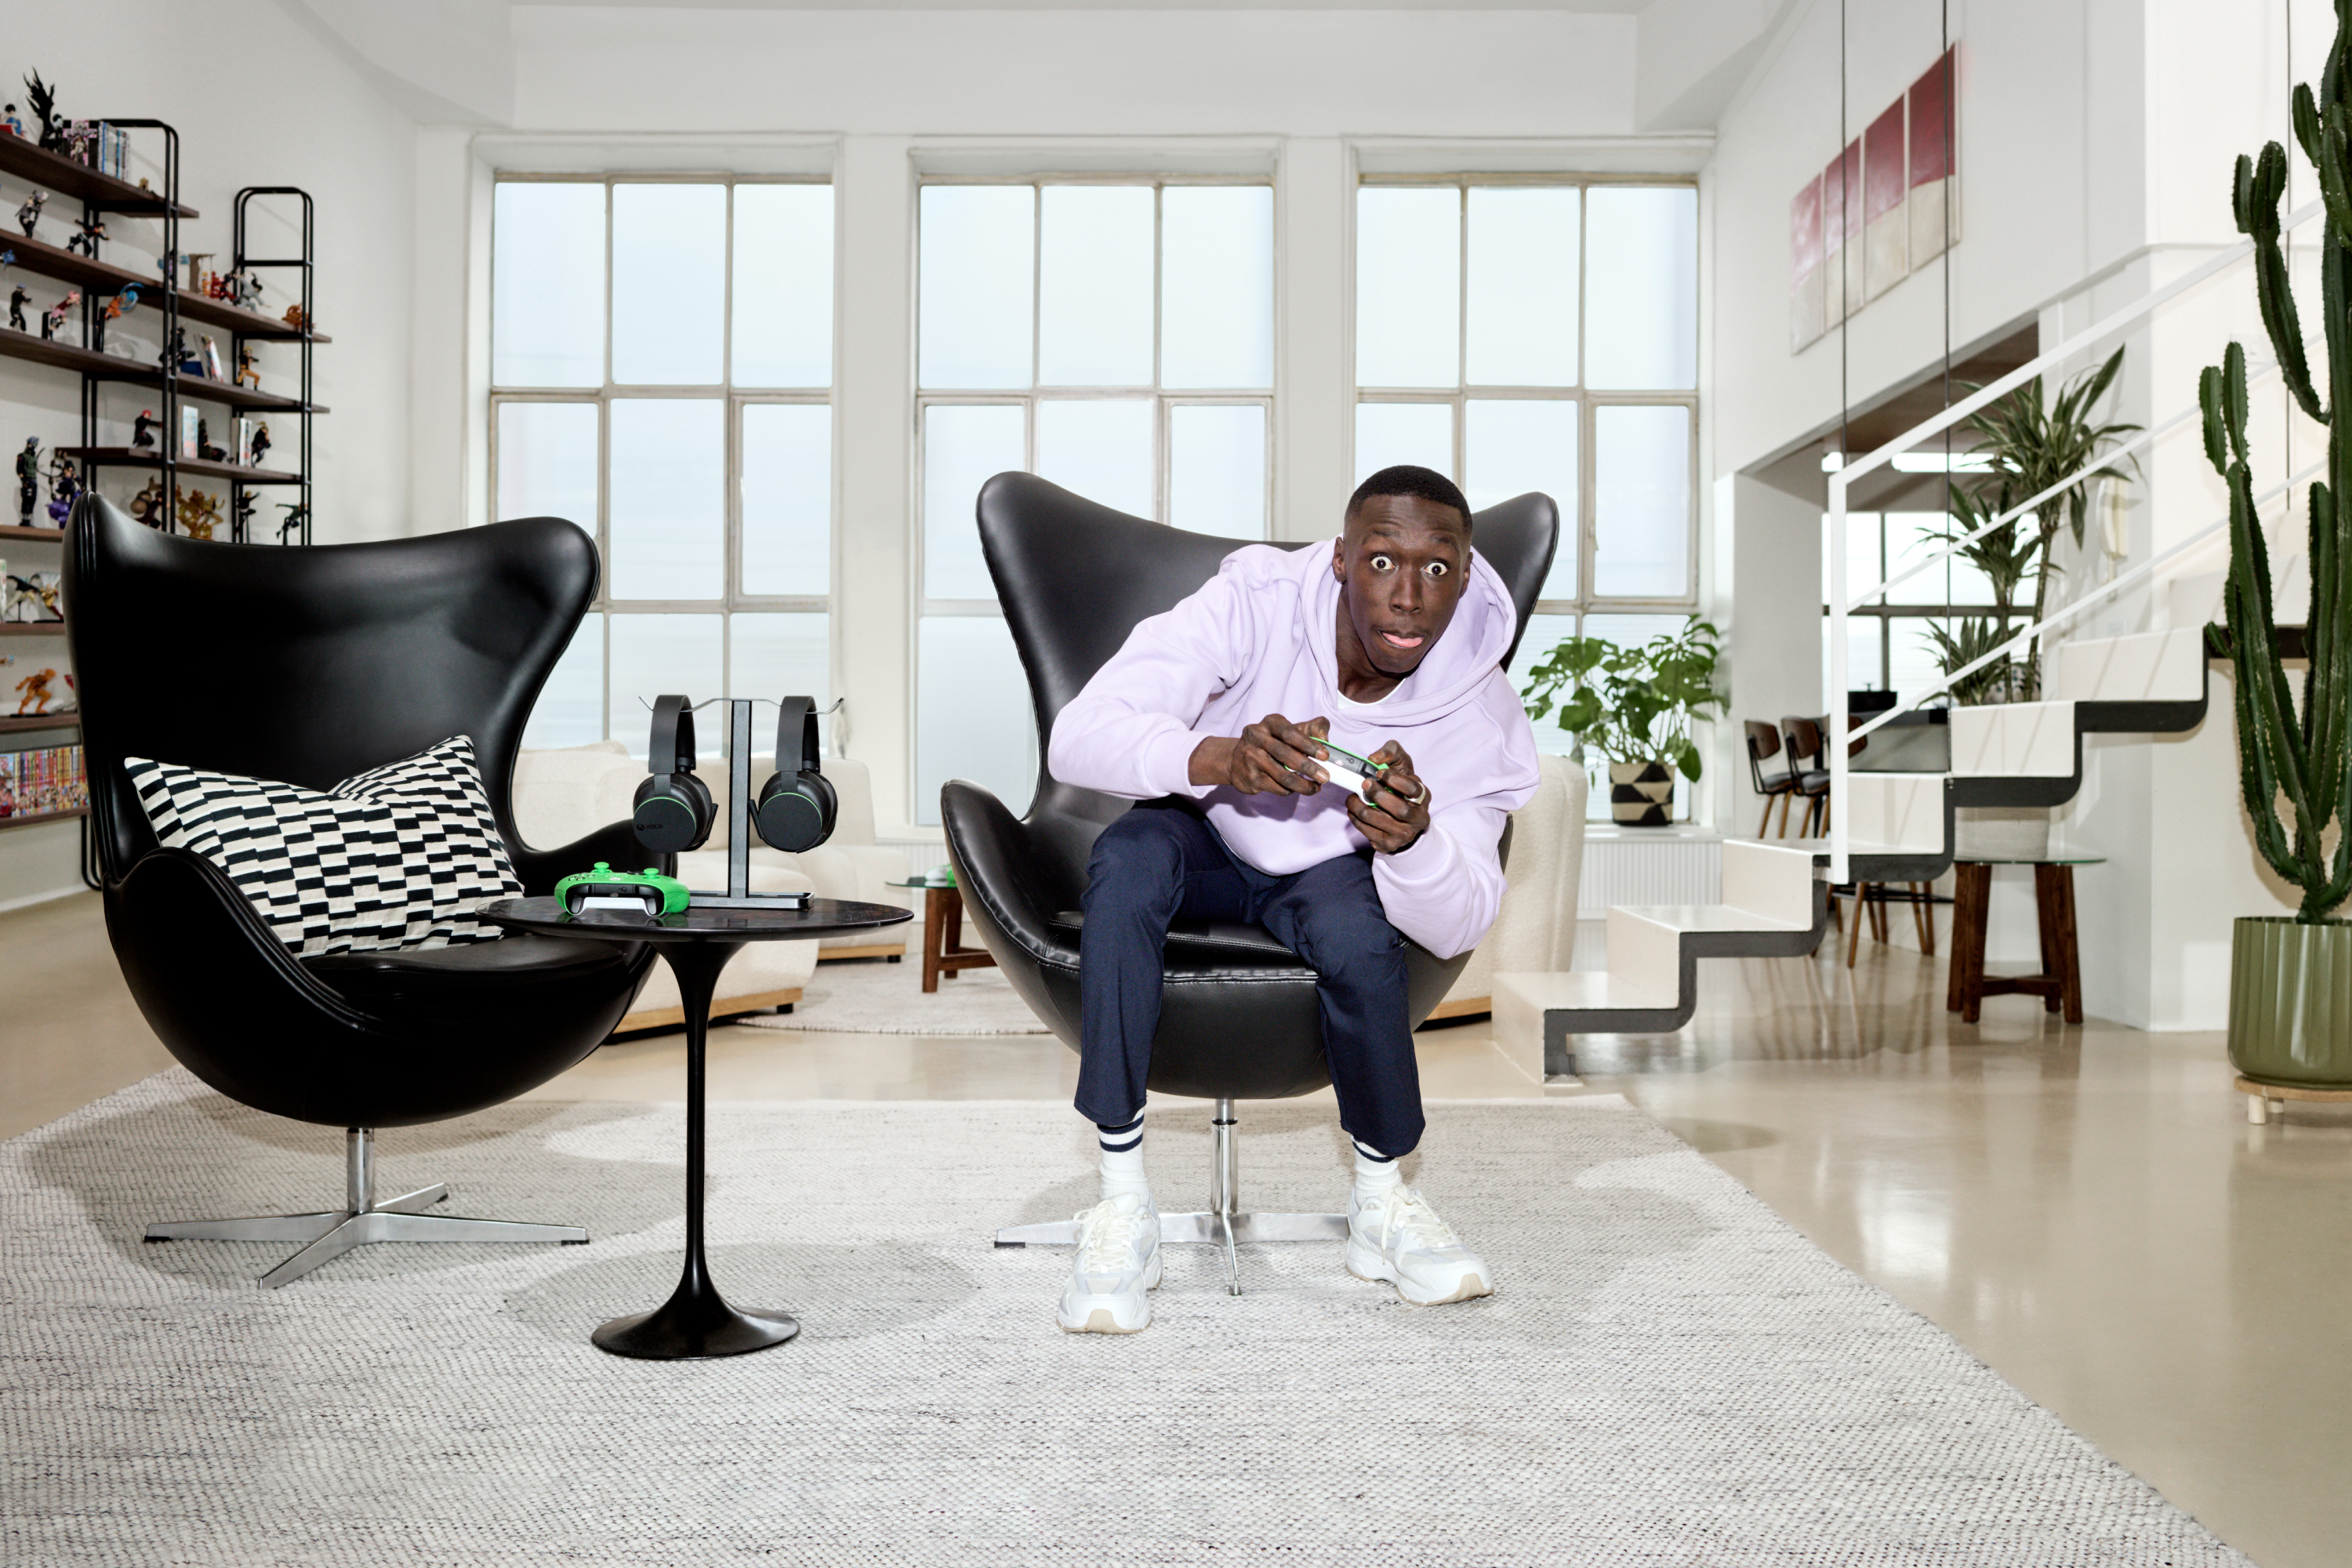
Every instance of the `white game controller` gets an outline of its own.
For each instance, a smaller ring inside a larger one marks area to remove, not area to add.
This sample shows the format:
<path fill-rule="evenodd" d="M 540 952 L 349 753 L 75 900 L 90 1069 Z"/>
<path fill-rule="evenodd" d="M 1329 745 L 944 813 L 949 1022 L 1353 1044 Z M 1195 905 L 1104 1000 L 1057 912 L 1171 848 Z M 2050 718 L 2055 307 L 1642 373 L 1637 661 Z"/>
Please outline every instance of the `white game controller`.
<path fill-rule="evenodd" d="M 1322 741 L 1321 744 L 1329 755 L 1318 761 L 1328 776 L 1329 782 L 1360 797 L 1366 796 L 1369 778 L 1377 767 L 1371 761 Z"/>

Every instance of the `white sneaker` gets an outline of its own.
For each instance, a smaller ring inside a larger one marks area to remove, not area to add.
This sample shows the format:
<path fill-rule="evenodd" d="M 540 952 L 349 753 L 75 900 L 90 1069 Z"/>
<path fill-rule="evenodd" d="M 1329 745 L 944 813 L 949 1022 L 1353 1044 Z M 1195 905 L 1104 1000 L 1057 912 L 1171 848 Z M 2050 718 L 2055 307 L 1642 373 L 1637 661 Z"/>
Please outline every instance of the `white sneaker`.
<path fill-rule="evenodd" d="M 1384 1196 L 1365 1200 L 1352 1194 L 1349 1205 L 1349 1235 L 1345 1263 L 1350 1274 L 1368 1281 L 1392 1281 L 1405 1302 L 1423 1306 L 1454 1302 L 1492 1294 L 1491 1272 L 1414 1189 L 1401 1184 Z"/>
<path fill-rule="evenodd" d="M 1149 1291 L 1160 1284 L 1160 1226 L 1156 1207 L 1148 1199 L 1123 1193 L 1074 1216 L 1080 1230 L 1072 1272 L 1056 1313 L 1058 1325 L 1066 1332 L 1134 1333 L 1150 1325 Z"/>

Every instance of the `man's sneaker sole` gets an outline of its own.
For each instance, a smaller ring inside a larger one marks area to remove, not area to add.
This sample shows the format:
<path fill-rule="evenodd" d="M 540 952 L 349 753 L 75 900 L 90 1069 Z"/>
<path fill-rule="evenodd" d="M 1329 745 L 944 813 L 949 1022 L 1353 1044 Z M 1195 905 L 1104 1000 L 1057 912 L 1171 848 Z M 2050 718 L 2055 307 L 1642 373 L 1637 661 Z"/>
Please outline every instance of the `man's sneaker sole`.
<path fill-rule="evenodd" d="M 1452 1293 L 1438 1295 L 1423 1295 L 1390 1267 L 1380 1252 L 1351 1238 L 1346 1253 L 1346 1268 L 1351 1276 L 1370 1283 L 1387 1283 L 1394 1285 L 1402 1300 L 1415 1306 L 1444 1305 L 1492 1295 L 1492 1288 L 1479 1273 L 1465 1274 Z"/>
<path fill-rule="evenodd" d="M 1057 1325 L 1067 1333 L 1133 1334 L 1150 1326 L 1151 1315 L 1148 1296 L 1141 1299 L 1141 1314 L 1133 1324 L 1122 1325 L 1118 1321 L 1115 1298 L 1090 1296 L 1083 1299 L 1084 1321 L 1073 1322 L 1066 1314 L 1067 1297 L 1056 1311 Z M 1156 1249 L 1145 1275 L 1143 1288 L 1146 1292 L 1157 1289 L 1161 1280 L 1161 1261 Z"/>

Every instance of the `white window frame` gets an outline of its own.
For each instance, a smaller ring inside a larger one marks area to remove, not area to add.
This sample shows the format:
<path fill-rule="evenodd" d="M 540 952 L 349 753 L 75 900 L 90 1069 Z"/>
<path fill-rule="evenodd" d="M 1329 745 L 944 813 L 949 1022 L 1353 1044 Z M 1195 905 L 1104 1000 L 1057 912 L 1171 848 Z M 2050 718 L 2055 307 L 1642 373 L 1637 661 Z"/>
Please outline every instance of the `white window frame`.
<path fill-rule="evenodd" d="M 838 416 L 839 290 L 835 277 L 832 384 L 822 389 L 736 388 L 732 382 L 735 186 L 812 184 L 834 189 L 836 232 L 839 220 L 838 184 L 830 174 L 738 174 L 719 172 L 643 174 L 610 171 L 593 174 L 497 173 L 493 184 L 593 184 L 605 188 L 604 216 L 603 382 L 597 388 L 490 385 L 486 450 L 487 517 L 498 519 L 499 409 L 509 403 L 589 405 L 598 409 L 596 515 L 592 526 L 600 564 L 597 594 L 584 613 L 604 617 L 600 678 L 604 735 L 633 743 L 635 731 L 614 732 L 611 685 L 612 622 L 615 616 L 673 614 L 718 615 L 721 622 L 721 667 L 731 691 L 734 677 L 732 634 L 736 612 L 826 614 L 829 692 L 814 694 L 822 709 L 833 701 L 841 684 L 842 631 L 835 607 L 840 582 L 841 549 Z M 610 510 L 610 404 L 651 399 L 720 401 L 725 406 L 721 593 L 714 599 L 615 599 L 612 594 Z M 616 384 L 613 377 L 613 186 L 652 184 L 720 184 L 730 187 L 723 254 L 727 278 L 721 323 L 721 380 L 702 385 Z M 742 413 L 748 406 L 771 404 L 816 405 L 833 409 L 833 481 L 829 484 L 827 588 L 825 595 L 750 595 L 741 589 Z M 495 342 L 495 294 L 489 342 Z M 493 228 L 490 263 L 495 267 L 496 236 Z"/>

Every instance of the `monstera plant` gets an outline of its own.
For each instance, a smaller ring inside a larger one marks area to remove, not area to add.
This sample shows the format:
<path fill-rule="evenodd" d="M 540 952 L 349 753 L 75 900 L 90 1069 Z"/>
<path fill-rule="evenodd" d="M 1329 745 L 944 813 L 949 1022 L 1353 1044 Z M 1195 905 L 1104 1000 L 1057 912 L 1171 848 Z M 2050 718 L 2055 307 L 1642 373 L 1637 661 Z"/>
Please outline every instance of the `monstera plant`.
<path fill-rule="evenodd" d="M 2307 84 L 2294 89 L 2293 122 L 2297 142 L 2318 172 L 2325 206 L 2318 256 L 2327 363 L 2325 399 L 2313 381 L 2280 235 L 2288 157 L 2278 142 L 2237 161 L 2231 201 L 2238 228 L 2253 241 L 2257 304 L 2282 377 L 2299 408 L 2328 429 L 2326 477 L 2308 487 L 2308 663 L 2298 683 L 2280 652 L 2270 563 L 2252 481 L 2245 351 L 2236 342 L 2200 378 L 2206 454 L 2228 487 L 2231 551 L 2224 602 L 2242 799 L 2259 854 L 2301 897 L 2294 917 L 2244 917 L 2234 921 L 2229 1046 L 2233 1064 L 2257 1086 L 2352 1087 L 2352 927 L 2334 916 L 2352 891 L 2352 449 L 2345 441 L 2352 387 L 2352 109 L 2347 102 L 2352 7 L 2338 4 L 2339 26 L 2315 95 Z"/>
<path fill-rule="evenodd" d="M 1672 793 L 1676 772 L 1696 781 L 1701 774 L 1700 753 L 1691 736 L 1691 724 L 1725 707 L 1714 680 L 1718 655 L 1717 628 L 1694 616 L 1685 626 L 1635 647 L 1585 635 L 1563 638 L 1547 658 L 1533 667 L 1523 697 L 1529 717 L 1538 721 L 1557 710 L 1557 723 L 1608 761 L 1613 820 L 1623 826 L 1664 826 L 1672 820 Z"/>

